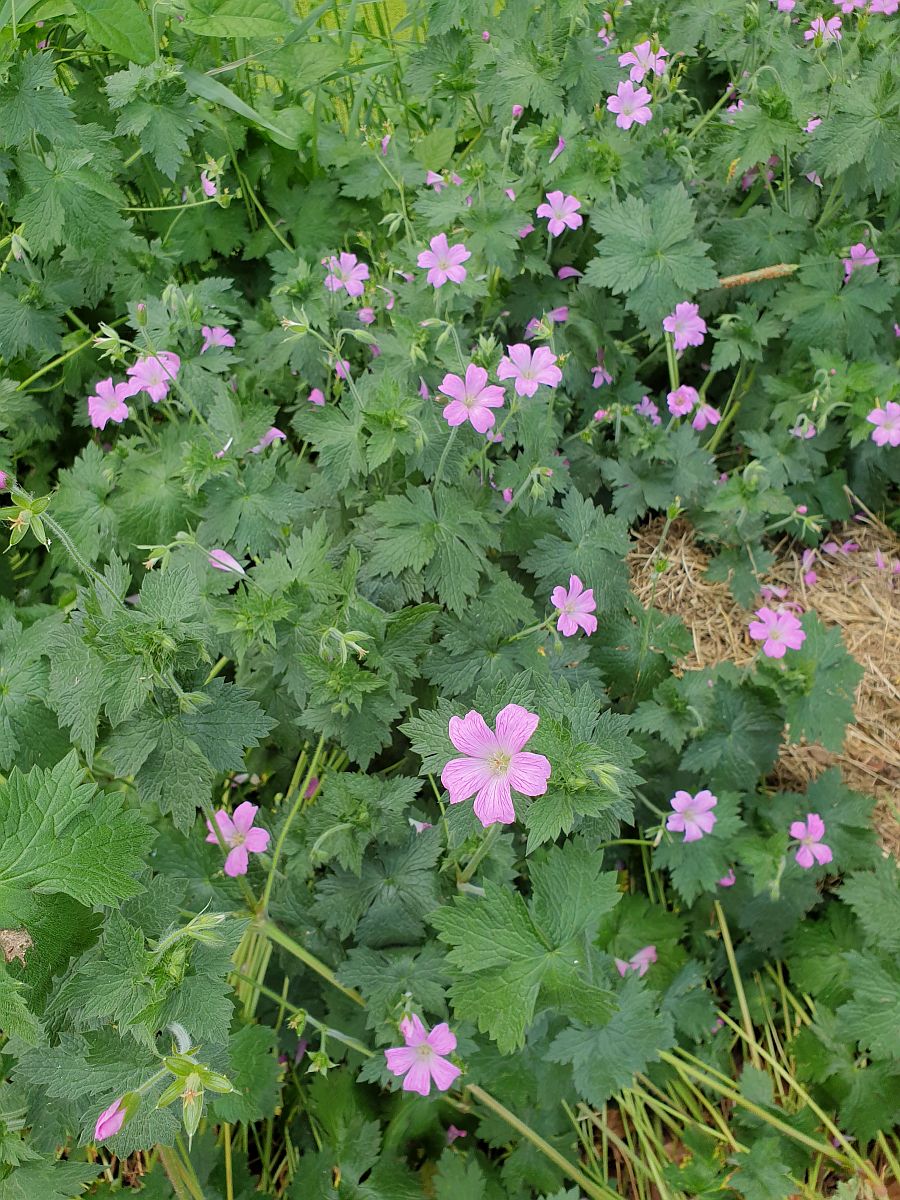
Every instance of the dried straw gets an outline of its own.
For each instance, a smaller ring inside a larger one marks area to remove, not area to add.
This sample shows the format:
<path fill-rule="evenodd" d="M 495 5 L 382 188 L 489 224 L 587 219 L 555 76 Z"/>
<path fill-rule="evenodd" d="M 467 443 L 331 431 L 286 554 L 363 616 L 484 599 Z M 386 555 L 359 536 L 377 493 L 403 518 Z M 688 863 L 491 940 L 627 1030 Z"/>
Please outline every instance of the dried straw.
<path fill-rule="evenodd" d="M 787 541 L 776 548 L 776 562 L 763 582 L 788 589 L 788 598 L 817 613 L 825 624 L 839 626 L 848 649 L 865 670 L 856 695 L 856 724 L 849 726 L 841 753 L 828 752 L 819 744 L 782 745 L 772 781 L 785 790 L 802 790 L 828 766 L 838 765 L 849 788 L 876 796 L 875 824 L 884 847 L 900 859 L 900 575 L 892 574 L 889 565 L 900 560 L 900 543 L 890 530 L 870 514 L 832 536 L 834 543 L 856 542 L 860 549 L 850 553 L 819 553 L 814 567 L 819 579 L 811 588 L 804 583 L 799 551 Z M 710 556 L 696 544 L 691 527 L 679 521 L 671 527 L 662 551 L 668 568 L 655 579 L 651 561 L 657 555 L 662 525 L 656 522 L 636 532 L 636 543 L 629 557 L 633 587 L 640 600 L 667 613 L 677 614 L 693 634 L 694 652 L 680 662 L 679 669 L 698 669 L 726 660 L 741 664 L 751 661 L 759 651 L 747 634 L 749 615 L 734 599 L 726 584 L 710 582 L 704 577 Z M 880 552 L 889 569 L 879 569 L 876 551 Z"/>

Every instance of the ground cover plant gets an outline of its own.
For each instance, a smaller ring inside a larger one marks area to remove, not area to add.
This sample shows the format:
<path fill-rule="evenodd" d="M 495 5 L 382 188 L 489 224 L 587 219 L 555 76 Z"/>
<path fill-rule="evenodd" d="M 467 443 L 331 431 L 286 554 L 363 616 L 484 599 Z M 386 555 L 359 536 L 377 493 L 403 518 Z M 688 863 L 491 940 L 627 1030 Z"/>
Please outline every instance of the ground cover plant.
<path fill-rule="evenodd" d="M 829 770 L 801 793 L 779 790 L 771 774 L 783 743 L 840 749 L 861 671 L 813 603 L 829 555 L 860 553 L 830 532 L 864 506 L 897 528 L 900 460 L 897 0 L 689 0 L 312 3 L 266 0 L 2 0 L 0 11 L 0 469 L 8 547 L 0 559 L 0 1200 L 88 1195 L 237 1200 L 259 1193 L 298 1200 L 575 1200 L 579 1197 L 887 1197 L 900 1183 L 900 888 L 871 825 L 872 802 Z M 634 528 L 661 521 L 653 569 L 663 577 L 672 522 L 688 520 L 745 612 L 753 661 L 685 671 L 691 631 L 632 593 L 626 561 Z M 765 584 L 775 539 L 789 537 L 805 552 L 803 593 Z M 881 556 L 883 589 L 900 586 L 900 563 Z"/>

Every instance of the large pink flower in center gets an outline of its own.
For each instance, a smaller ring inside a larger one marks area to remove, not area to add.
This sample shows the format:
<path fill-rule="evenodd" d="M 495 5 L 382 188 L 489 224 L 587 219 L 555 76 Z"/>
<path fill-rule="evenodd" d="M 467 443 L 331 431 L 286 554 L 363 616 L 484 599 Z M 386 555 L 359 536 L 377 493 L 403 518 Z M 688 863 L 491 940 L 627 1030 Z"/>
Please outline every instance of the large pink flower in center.
<path fill-rule="evenodd" d="M 477 711 L 469 711 L 464 718 L 452 717 L 449 723 L 449 735 L 453 745 L 466 757 L 451 759 L 442 770 L 441 782 L 448 791 L 452 805 L 475 796 L 474 811 L 484 827 L 497 823 L 511 823 L 516 820 L 511 795 L 512 789 L 531 797 L 545 794 L 552 767 L 546 756 L 522 750 L 537 728 L 539 716 L 516 704 L 510 704 L 501 710 L 496 719 L 495 732 L 491 730 Z"/>

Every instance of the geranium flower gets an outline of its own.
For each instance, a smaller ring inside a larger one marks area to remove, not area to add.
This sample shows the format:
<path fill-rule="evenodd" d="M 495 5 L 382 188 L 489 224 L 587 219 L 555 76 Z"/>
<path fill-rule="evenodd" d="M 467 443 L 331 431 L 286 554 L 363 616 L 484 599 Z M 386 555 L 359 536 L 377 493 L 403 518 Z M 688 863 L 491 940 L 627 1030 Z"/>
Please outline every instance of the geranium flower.
<path fill-rule="evenodd" d="M 111 1105 L 101 1112 L 96 1122 L 94 1134 L 94 1142 L 100 1142 L 104 1141 L 118 1133 L 123 1126 L 127 1112 L 124 1102 L 124 1097 L 119 1097 Z"/>
<path fill-rule="evenodd" d="M 854 10 L 864 8 L 866 4 L 866 0 L 833 0 L 833 4 L 840 6 L 841 10 L 844 14 L 851 14 Z"/>
<path fill-rule="evenodd" d="M 558 269 L 557 275 L 558 279 L 563 280 L 571 278 L 579 278 L 583 277 L 583 273 L 571 266 L 564 266 Z"/>
<path fill-rule="evenodd" d="M 604 365 L 605 351 L 604 347 L 597 350 L 597 365 L 591 368 L 592 378 L 592 389 L 598 389 L 605 385 L 611 385 L 614 379 Z"/>
<path fill-rule="evenodd" d="M 230 877 L 234 877 L 247 874 L 250 853 L 261 853 L 267 849 L 270 836 L 268 831 L 253 825 L 259 807 L 246 801 L 237 806 L 232 818 L 222 808 L 213 814 L 224 841 L 230 848 L 224 863 L 224 873 Z M 218 843 L 219 839 L 211 824 L 207 819 L 207 827 L 210 831 L 206 839 L 207 843 Z"/>
<path fill-rule="evenodd" d="M 562 233 L 565 228 L 575 229 L 580 227 L 583 223 L 583 217 L 577 212 L 582 202 L 571 195 L 566 195 L 560 189 L 546 194 L 546 201 L 540 204 L 536 210 L 537 217 L 548 219 L 548 231 L 550 235 L 555 237 Z"/>
<path fill-rule="evenodd" d="M 210 566 L 219 570 L 244 576 L 246 573 L 242 565 L 231 555 L 223 549 L 219 548 L 212 549 L 208 556 L 208 562 Z"/>
<path fill-rule="evenodd" d="M 803 869 L 808 869 L 817 864 L 824 865 L 832 861 L 832 851 L 822 840 L 825 834 L 825 824 L 818 813 L 808 813 L 805 821 L 794 821 L 789 828 L 790 837 L 800 843 L 795 854 L 795 860 Z"/>
<path fill-rule="evenodd" d="M 869 11 L 874 14 L 893 15 L 897 12 L 900 5 L 900 0 L 871 0 Z"/>
<path fill-rule="evenodd" d="M 364 283 L 369 277 L 369 267 L 364 262 L 360 262 L 355 254 L 342 252 L 339 257 L 331 256 L 326 263 L 329 269 L 329 274 L 325 277 L 324 286 L 334 293 L 344 288 L 350 297 L 358 297 L 364 293 Z"/>
<path fill-rule="evenodd" d="M 130 378 L 127 395 L 133 395 L 140 391 L 145 391 L 154 403 L 163 400 L 168 393 L 171 381 L 176 378 L 181 364 L 180 357 L 173 352 L 162 351 L 155 355 L 141 358 L 126 371 Z"/>
<path fill-rule="evenodd" d="M 792 12 L 796 5 L 796 0 L 777 0 L 776 7 L 779 12 Z"/>
<path fill-rule="evenodd" d="M 235 339 L 225 326 L 204 326 L 200 327 L 203 339 L 200 354 L 207 352 L 213 346 L 230 348 L 235 346 Z"/>
<path fill-rule="evenodd" d="M 711 810 L 717 805 L 717 797 L 707 789 L 703 789 L 694 796 L 683 790 L 678 790 L 670 801 L 673 812 L 667 817 L 666 830 L 673 832 L 684 832 L 684 843 L 696 841 L 712 831 L 716 823 L 717 818 Z"/>
<path fill-rule="evenodd" d="M 433 188 L 436 194 L 439 194 L 447 185 L 445 181 L 441 175 L 433 171 L 429 170 L 426 175 L 425 185 Z"/>
<path fill-rule="evenodd" d="M 419 254 L 417 260 L 419 268 L 428 268 L 427 281 L 437 289 L 448 281 L 460 284 L 465 280 L 468 271 L 461 265 L 471 257 L 471 253 L 462 242 L 449 246 L 446 234 L 442 233 L 430 240 L 430 249 Z"/>
<path fill-rule="evenodd" d="M 736 875 L 733 868 L 729 868 L 725 875 L 716 881 L 718 886 L 728 888 L 733 886 L 736 882 Z"/>
<path fill-rule="evenodd" d="M 651 42 L 647 40 L 634 46 L 633 50 L 620 55 L 618 61 L 620 67 L 630 66 L 630 79 L 639 84 L 649 72 L 659 76 L 663 75 L 667 65 L 664 60 L 669 54 L 661 45 L 658 50 L 653 50 Z"/>
<path fill-rule="evenodd" d="M 511 115 L 514 120 L 518 120 L 524 113 L 524 107 L 520 104 L 513 104 L 511 108 Z"/>
<path fill-rule="evenodd" d="M 497 372 L 498 380 L 514 379 L 515 393 L 520 396 L 533 396 L 541 384 L 555 388 L 562 379 L 562 373 L 557 364 L 557 356 L 547 347 L 537 347 L 534 351 L 525 343 L 507 346 L 507 354 L 502 357 Z"/>
<path fill-rule="evenodd" d="M 804 132 L 809 134 L 813 132 L 822 122 L 821 118 L 814 116 L 812 116 L 804 127 Z"/>
<path fill-rule="evenodd" d="M 628 960 L 618 958 L 614 959 L 618 973 L 623 977 L 630 971 L 637 972 L 639 979 L 646 974 L 650 966 L 657 962 L 657 953 L 655 945 L 648 945 L 639 950 Z"/>
<path fill-rule="evenodd" d="M 566 148 L 566 140 L 560 136 L 556 146 L 549 157 L 548 164 L 552 164 Z"/>
<path fill-rule="evenodd" d="M 864 266 L 877 266 L 880 260 L 873 250 L 861 242 L 850 247 L 849 257 L 842 260 L 845 271 L 845 281 L 849 280 L 856 268 Z"/>
<path fill-rule="evenodd" d="M 251 448 L 249 452 L 256 454 L 260 453 L 274 442 L 280 440 L 285 440 L 287 435 L 278 428 L 273 426 L 268 429 L 262 436 L 258 444 Z"/>
<path fill-rule="evenodd" d="M 702 431 L 710 425 L 717 425 L 721 419 L 721 415 L 715 407 L 705 403 L 701 403 L 694 416 L 691 423 L 693 428 L 698 431 Z"/>
<path fill-rule="evenodd" d="M 218 187 L 216 182 L 210 178 L 205 170 L 201 170 L 200 175 L 200 180 L 202 191 L 207 198 L 211 198 L 216 196 L 218 191 Z"/>
<path fill-rule="evenodd" d="M 325 402 L 324 393 L 318 388 L 312 388 L 307 398 L 310 403 L 316 406 L 324 406 Z"/>
<path fill-rule="evenodd" d="M 449 737 L 455 748 L 465 756 L 449 760 L 441 773 L 441 783 L 448 790 L 451 804 L 460 803 L 475 795 L 474 811 L 484 827 L 497 823 L 511 823 L 516 819 L 510 790 L 532 797 L 545 794 L 552 767 L 545 756 L 522 750 L 539 724 L 539 716 L 516 704 L 509 704 L 501 710 L 496 720 L 494 733 L 477 711 L 470 710 L 464 718 L 452 717 L 449 722 Z"/>
<path fill-rule="evenodd" d="M 818 16 L 812 20 L 811 25 L 804 33 L 804 40 L 813 41 L 817 47 L 827 43 L 841 40 L 842 36 L 841 30 L 842 24 L 840 16 L 834 16 L 826 21 L 824 17 Z"/>
<path fill-rule="evenodd" d="M 781 610 L 776 612 L 765 606 L 755 612 L 756 620 L 749 623 L 749 632 L 752 639 L 763 642 L 763 652 L 766 657 L 779 659 L 784 657 L 788 649 L 799 649 L 805 640 L 806 635 L 798 618 L 792 612 Z"/>
<path fill-rule="evenodd" d="M 556 586 L 551 594 L 551 602 L 559 611 L 557 630 L 565 636 L 573 636 L 581 627 L 588 636 L 597 630 L 598 625 L 597 618 L 592 615 L 596 610 L 596 604 L 592 589 L 585 589 L 579 577 L 574 574 L 570 576 L 568 589 L 561 585 Z"/>
<path fill-rule="evenodd" d="M 626 130 L 636 123 L 644 125 L 650 121 L 653 115 L 649 104 L 652 98 L 650 92 L 642 86 L 636 90 L 631 80 L 619 82 L 616 95 L 607 97 L 606 105 L 609 111 L 616 114 L 616 126 Z"/>
<path fill-rule="evenodd" d="M 888 400 L 884 409 L 878 408 L 873 409 L 867 416 L 866 420 L 875 427 L 871 435 L 873 441 L 880 446 L 889 445 L 893 447 L 900 445 L 900 403 Z"/>
<path fill-rule="evenodd" d="M 402 1089 L 427 1096 L 433 1083 L 439 1091 L 447 1091 L 460 1074 L 460 1069 L 445 1057 L 456 1049 L 457 1039 L 446 1023 L 437 1024 L 429 1034 L 418 1016 L 412 1015 L 399 1022 L 405 1045 L 384 1050 L 388 1069 L 396 1076 L 404 1076 Z"/>
<path fill-rule="evenodd" d="M 674 416 L 683 416 L 688 415 L 699 401 L 699 394 L 695 388 L 682 384 L 675 390 L 667 394 L 667 407 Z"/>
<path fill-rule="evenodd" d="M 133 394 L 130 385 L 126 383 L 113 384 L 112 377 L 95 383 L 95 393 L 89 396 L 87 402 L 91 427 L 103 430 L 109 421 L 120 424 L 128 418 L 130 411 L 124 399 Z"/>
<path fill-rule="evenodd" d="M 463 1138 L 468 1136 L 467 1131 L 459 1128 L 452 1123 L 447 1127 L 446 1134 L 447 1145 L 450 1145 L 459 1138 Z"/>
<path fill-rule="evenodd" d="M 446 374 L 437 391 L 451 398 L 450 402 L 444 407 L 442 415 L 450 427 L 462 425 L 467 419 L 478 432 L 484 434 L 493 426 L 495 419 L 492 409 L 502 407 L 506 395 L 502 387 L 488 384 L 488 371 L 474 364 L 468 364 L 464 379 L 452 373 Z"/>
<path fill-rule="evenodd" d="M 648 418 L 654 426 L 661 424 L 658 407 L 647 395 L 644 395 L 639 403 L 634 406 L 635 413 Z"/>
<path fill-rule="evenodd" d="M 682 302 L 677 304 L 673 312 L 665 317 L 663 321 L 663 329 L 672 335 L 674 340 L 674 347 L 677 352 L 683 351 L 687 346 L 698 346 L 703 343 L 707 328 L 705 321 L 699 314 L 699 308 L 696 304 L 689 302 Z"/>

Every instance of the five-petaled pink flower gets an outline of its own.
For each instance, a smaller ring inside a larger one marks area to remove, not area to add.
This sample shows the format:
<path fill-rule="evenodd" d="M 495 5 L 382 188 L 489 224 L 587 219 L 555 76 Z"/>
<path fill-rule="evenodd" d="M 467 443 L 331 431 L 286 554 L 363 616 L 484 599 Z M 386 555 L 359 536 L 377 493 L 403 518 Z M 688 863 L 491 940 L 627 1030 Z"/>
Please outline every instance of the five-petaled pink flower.
<path fill-rule="evenodd" d="M 635 413 L 648 418 L 654 426 L 661 424 L 658 407 L 647 395 L 644 395 L 639 403 L 634 406 Z"/>
<path fill-rule="evenodd" d="M 789 828 L 790 837 L 800 843 L 795 854 L 795 860 L 803 869 L 808 869 L 817 864 L 824 865 L 832 861 L 832 851 L 822 840 L 825 834 L 825 826 L 820 814 L 808 812 L 806 821 L 794 821 Z"/>
<path fill-rule="evenodd" d="M 833 0 L 833 3 L 841 8 L 841 11 L 845 14 L 851 14 L 854 10 L 866 7 L 866 0 Z"/>
<path fill-rule="evenodd" d="M 546 201 L 540 204 L 536 210 L 537 217 L 548 219 L 548 231 L 550 235 L 555 237 L 563 232 L 565 228 L 578 229 L 583 223 L 583 217 L 577 212 L 582 202 L 571 195 L 566 195 L 560 189 L 546 194 Z"/>
<path fill-rule="evenodd" d="M 585 589 L 579 577 L 574 574 L 570 576 L 568 589 L 561 585 L 556 586 L 551 594 L 551 602 L 559 611 L 557 630 L 565 636 L 573 636 L 580 627 L 589 635 L 596 631 L 598 625 L 597 618 L 592 615 L 596 610 L 596 604 L 592 589 Z"/>
<path fill-rule="evenodd" d="M 258 454 L 276 441 L 286 440 L 286 434 L 278 428 L 273 426 L 268 429 L 262 436 L 259 442 L 249 450 L 250 453 Z"/>
<path fill-rule="evenodd" d="M 657 953 L 655 945 L 648 945 L 639 950 L 627 961 L 617 957 L 613 960 L 619 975 L 623 977 L 630 971 L 637 972 L 639 979 L 646 974 L 650 966 L 657 962 Z"/>
<path fill-rule="evenodd" d="M 779 659 L 784 657 L 788 649 L 799 649 L 807 637 L 799 619 L 791 612 L 784 610 L 775 611 L 765 606 L 755 612 L 756 620 L 749 623 L 749 632 L 752 639 L 763 642 L 763 652 L 766 657 Z"/>
<path fill-rule="evenodd" d="M 221 808 L 214 815 L 223 840 L 230 848 L 225 860 L 224 869 L 225 874 L 231 877 L 247 874 L 249 852 L 260 853 L 267 849 L 270 836 L 268 831 L 253 825 L 259 807 L 246 801 L 237 806 L 232 818 Z M 207 827 L 210 832 L 205 840 L 210 843 L 217 843 L 220 839 L 207 819 Z"/>
<path fill-rule="evenodd" d="M 152 402 L 156 403 L 164 399 L 168 393 L 170 384 L 177 376 L 181 363 L 180 357 L 173 352 L 161 351 L 156 355 L 141 358 L 126 371 L 130 378 L 127 395 L 133 395 L 142 390 L 148 394 Z"/>
<path fill-rule="evenodd" d="M 207 352 L 211 347 L 216 346 L 230 348 L 235 346 L 235 339 L 225 326 L 201 326 L 202 339 L 201 354 Z"/>
<path fill-rule="evenodd" d="M 818 16 L 812 20 L 811 25 L 804 33 L 804 40 L 813 41 L 817 47 L 827 43 L 841 40 L 842 36 L 841 30 L 842 24 L 840 16 L 834 16 L 826 21 L 824 17 Z"/>
<path fill-rule="evenodd" d="M 357 297 L 363 294 L 365 281 L 369 279 L 369 269 L 368 265 L 358 260 L 355 254 L 342 252 L 339 257 L 331 256 L 326 263 L 329 269 L 329 274 L 325 277 L 324 286 L 334 293 L 344 288 L 350 297 Z"/>
<path fill-rule="evenodd" d="M 663 321 L 663 329 L 674 337 L 674 347 L 677 352 L 683 351 L 687 346 L 698 346 L 702 344 L 707 330 L 706 323 L 699 314 L 699 308 L 696 304 L 689 302 L 682 302 L 677 304 L 673 312 L 665 317 Z"/>
<path fill-rule="evenodd" d="M 877 266 L 880 260 L 873 250 L 861 242 L 850 247 L 849 257 L 842 259 L 845 271 L 845 281 L 849 280 L 856 268 L 864 266 Z"/>
<path fill-rule="evenodd" d="M 124 1123 L 127 1112 L 124 1102 L 124 1097 L 119 1097 L 111 1105 L 101 1112 L 97 1120 L 94 1133 L 94 1142 L 100 1142 L 104 1141 L 118 1133 Z"/>
<path fill-rule="evenodd" d="M 703 431 L 710 425 L 717 425 L 721 419 L 721 414 L 715 407 L 705 403 L 701 403 L 697 409 L 692 419 L 692 428 L 698 431 Z"/>
<path fill-rule="evenodd" d="M 658 50 L 653 50 L 651 41 L 647 40 L 634 46 L 632 51 L 619 55 L 618 62 L 620 67 L 631 66 L 630 79 L 639 84 L 649 72 L 661 77 L 664 73 L 666 68 L 665 59 L 669 53 L 661 45 Z"/>
<path fill-rule="evenodd" d="M 653 115 L 650 107 L 651 93 L 643 86 L 636 89 L 630 80 L 619 82 L 616 95 L 607 97 L 606 105 L 609 111 L 616 114 L 616 126 L 626 130 L 636 123 L 644 125 L 650 121 Z"/>
<path fill-rule="evenodd" d="M 396 1076 L 404 1076 L 402 1089 L 427 1096 L 433 1083 L 439 1091 L 447 1091 L 461 1073 L 459 1068 L 445 1057 L 456 1049 L 457 1039 L 446 1023 L 437 1024 L 429 1033 L 418 1016 L 412 1015 L 400 1021 L 400 1029 L 406 1045 L 384 1050 L 388 1069 Z"/>
<path fill-rule="evenodd" d="M 688 385 L 683 384 L 667 394 L 667 407 L 674 416 L 683 416 L 688 415 L 699 401 L 699 394 L 696 389 Z"/>
<path fill-rule="evenodd" d="M 873 441 L 880 446 L 889 445 L 893 447 L 900 445 L 900 403 L 893 401 L 888 401 L 884 409 L 878 408 L 873 409 L 867 416 L 866 420 L 875 427 L 871 435 Z"/>
<path fill-rule="evenodd" d="M 430 240 L 430 249 L 419 254 L 417 262 L 420 268 L 428 268 L 426 280 L 436 288 L 442 287 L 447 280 L 460 285 L 465 279 L 468 271 L 461 265 L 471 257 L 471 253 L 462 242 L 449 246 L 446 234 L 442 233 Z"/>
<path fill-rule="evenodd" d="M 506 395 L 502 387 L 488 384 L 488 371 L 474 364 L 468 364 L 464 378 L 451 373 L 446 374 L 438 390 L 451 400 L 444 408 L 442 415 L 450 427 L 462 425 L 467 419 L 478 432 L 484 434 L 493 426 L 495 419 L 492 409 L 502 407 Z"/>
<path fill-rule="evenodd" d="M 717 804 L 717 797 L 707 789 L 703 789 L 694 796 L 683 790 L 678 790 L 670 801 L 673 812 L 667 817 L 666 829 L 672 832 L 684 832 L 683 842 L 693 842 L 712 832 L 717 819 L 715 814 L 711 811 Z"/>
<path fill-rule="evenodd" d="M 95 394 L 90 395 L 87 400 L 90 422 L 92 427 L 100 430 L 104 429 L 108 421 L 120 424 L 128 418 L 130 411 L 124 399 L 133 394 L 129 384 L 123 383 L 114 385 L 111 378 L 97 382 L 95 386 Z"/>
<path fill-rule="evenodd" d="M 511 788 L 531 798 L 545 794 L 552 767 L 546 756 L 522 750 L 539 724 L 539 716 L 516 704 L 509 704 L 498 713 L 494 733 L 477 711 L 471 710 L 462 718 L 454 716 L 449 720 L 449 737 L 455 748 L 465 756 L 449 760 L 441 773 L 441 783 L 448 790 L 451 804 L 460 803 L 475 795 L 474 811 L 484 827 L 496 823 L 507 824 L 516 821 L 511 795 Z"/>
<path fill-rule="evenodd" d="M 557 365 L 557 358 L 548 347 L 541 346 L 533 350 L 526 343 L 520 343 L 507 347 L 507 354 L 501 358 L 497 371 L 497 378 L 501 380 L 513 379 L 516 394 L 520 396 L 533 396 L 541 384 L 551 387 L 556 387 L 562 379 L 562 372 Z"/>
<path fill-rule="evenodd" d="M 215 548 L 209 552 L 208 558 L 208 562 L 210 566 L 218 570 L 243 576 L 246 573 L 241 563 L 226 551 L 220 548 Z"/>

